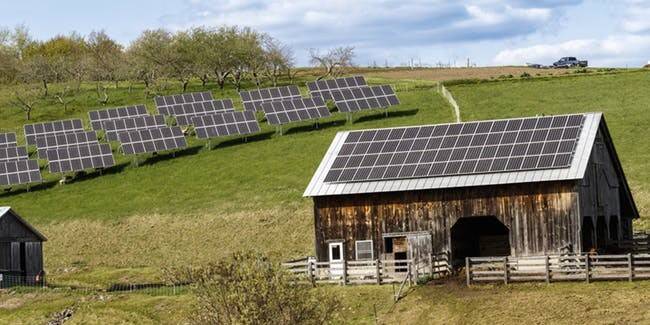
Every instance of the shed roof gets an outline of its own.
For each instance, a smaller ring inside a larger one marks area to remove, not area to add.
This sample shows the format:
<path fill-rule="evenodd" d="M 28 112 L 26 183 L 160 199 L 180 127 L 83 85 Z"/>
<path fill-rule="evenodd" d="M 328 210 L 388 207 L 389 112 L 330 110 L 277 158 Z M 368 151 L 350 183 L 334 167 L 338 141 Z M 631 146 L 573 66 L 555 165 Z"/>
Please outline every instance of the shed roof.
<path fill-rule="evenodd" d="M 11 213 L 11 215 L 15 217 L 15 219 L 22 223 L 25 227 L 29 229 L 34 235 L 42 241 L 47 241 L 47 238 L 21 217 L 14 211 L 9 207 L 0 207 L 0 219 Z"/>
<path fill-rule="evenodd" d="M 352 131 L 338 132 L 304 193 L 306 197 L 321 196 L 372 193 L 451 188 L 477 186 L 482 186 L 512 184 L 550 181 L 577 180 L 584 177 L 594 143 L 602 118 L 602 113 L 584 113 L 584 121 L 575 147 L 573 159 L 568 167 L 531 170 L 523 170 L 507 172 L 493 172 L 443 176 L 381 180 L 341 182 L 326 182 L 325 179 L 346 139 Z"/>

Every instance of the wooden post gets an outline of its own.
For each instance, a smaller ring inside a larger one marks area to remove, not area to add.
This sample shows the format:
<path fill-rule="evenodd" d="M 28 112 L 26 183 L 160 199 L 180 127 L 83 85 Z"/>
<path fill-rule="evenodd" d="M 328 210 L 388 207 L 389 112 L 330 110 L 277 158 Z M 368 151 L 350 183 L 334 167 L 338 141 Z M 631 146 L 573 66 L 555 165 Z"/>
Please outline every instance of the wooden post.
<path fill-rule="evenodd" d="M 470 286 L 471 284 L 470 264 L 470 260 L 469 257 L 467 257 L 465 258 L 466 272 L 466 278 L 467 286 Z"/>
<path fill-rule="evenodd" d="M 505 256 L 503 261 L 504 271 L 504 284 L 508 285 L 508 258 L 506 257 Z"/>
<path fill-rule="evenodd" d="M 629 282 L 632 282 L 634 277 L 633 262 L 633 257 L 631 253 L 628 253 L 628 264 L 629 274 L 628 278 Z"/>
<path fill-rule="evenodd" d="M 585 273 L 586 271 L 585 278 L 587 283 L 590 283 L 590 258 L 589 254 L 586 254 L 585 257 Z"/>
<path fill-rule="evenodd" d="M 545 257 L 545 275 L 546 283 L 549 284 L 550 282 L 550 272 L 549 257 L 547 254 Z"/>
<path fill-rule="evenodd" d="M 310 281 L 312 285 L 312 287 L 315 287 L 315 278 L 314 265 L 314 261 L 310 260 L 309 262 L 308 260 L 308 270 Z"/>
<path fill-rule="evenodd" d="M 412 260 L 408 260 L 407 263 L 407 275 L 409 283 L 409 285 L 412 285 Z"/>
<path fill-rule="evenodd" d="M 344 259 L 343 262 L 343 275 L 342 277 L 343 285 L 346 285 L 347 283 L 347 260 Z"/>
<path fill-rule="evenodd" d="M 431 254 L 428 255 L 429 268 L 430 274 L 430 278 L 433 278 L 435 273 L 434 272 L 435 259 L 435 255 Z"/>
<path fill-rule="evenodd" d="M 376 265 L 376 279 L 377 285 L 381 285 L 381 264 L 380 266 L 381 260 L 378 259 L 375 261 Z"/>

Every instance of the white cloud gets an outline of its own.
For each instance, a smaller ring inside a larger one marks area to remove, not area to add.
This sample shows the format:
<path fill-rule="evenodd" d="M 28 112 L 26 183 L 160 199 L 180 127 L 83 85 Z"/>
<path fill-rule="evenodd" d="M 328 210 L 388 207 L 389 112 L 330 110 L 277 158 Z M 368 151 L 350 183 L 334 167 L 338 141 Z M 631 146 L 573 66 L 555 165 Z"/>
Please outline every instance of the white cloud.
<path fill-rule="evenodd" d="M 627 0 L 626 5 L 625 16 L 622 23 L 622 28 L 626 31 L 630 33 L 639 33 L 650 32 L 650 1 L 636 0 Z"/>

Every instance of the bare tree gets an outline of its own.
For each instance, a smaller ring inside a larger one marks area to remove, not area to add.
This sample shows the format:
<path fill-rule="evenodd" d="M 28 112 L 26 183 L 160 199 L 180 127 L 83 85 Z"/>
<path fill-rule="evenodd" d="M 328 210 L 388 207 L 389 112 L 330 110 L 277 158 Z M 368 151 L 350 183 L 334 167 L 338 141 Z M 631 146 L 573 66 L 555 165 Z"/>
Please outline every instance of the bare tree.
<path fill-rule="evenodd" d="M 65 112 L 67 112 L 68 105 L 74 101 L 73 93 L 71 88 L 67 85 L 60 89 L 60 91 L 56 92 L 55 97 L 60 104 L 63 105 L 64 111 Z"/>
<path fill-rule="evenodd" d="M 92 31 L 88 37 L 88 48 L 90 55 L 91 67 L 95 81 L 108 80 L 115 82 L 115 88 L 118 88 L 119 79 L 119 73 L 124 64 L 124 55 L 122 46 L 112 39 L 103 31 Z"/>
<path fill-rule="evenodd" d="M 337 47 L 329 50 L 322 55 L 318 49 L 310 49 L 309 51 L 311 64 L 323 68 L 326 72 L 317 79 L 319 80 L 328 77 L 328 76 L 337 77 L 344 73 L 345 69 L 353 66 L 353 59 L 355 55 L 354 51 L 354 47 L 348 46 L 344 47 Z"/>
<path fill-rule="evenodd" d="M 39 90 L 35 88 L 28 85 L 18 86 L 13 92 L 13 98 L 9 100 L 11 105 L 21 110 L 25 113 L 27 122 L 31 119 L 31 115 L 38 102 L 39 98 Z"/>
<path fill-rule="evenodd" d="M 265 75 L 270 79 L 274 86 L 277 86 L 278 80 L 285 70 L 290 69 L 293 64 L 293 53 L 290 47 L 271 37 L 267 37 L 264 42 L 265 60 Z"/>

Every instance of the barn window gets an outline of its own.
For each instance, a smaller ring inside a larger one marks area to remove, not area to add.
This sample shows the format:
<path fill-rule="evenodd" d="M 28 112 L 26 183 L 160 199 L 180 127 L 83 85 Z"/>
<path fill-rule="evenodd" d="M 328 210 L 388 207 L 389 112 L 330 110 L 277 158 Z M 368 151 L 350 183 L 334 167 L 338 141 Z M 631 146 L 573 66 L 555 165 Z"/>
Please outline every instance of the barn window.
<path fill-rule="evenodd" d="M 356 260 L 372 260 L 373 258 L 373 241 L 371 240 L 361 240 L 355 242 L 356 254 Z"/>
<path fill-rule="evenodd" d="M 0 242 L 0 270 L 10 270 L 11 268 L 11 243 L 7 242 Z"/>

